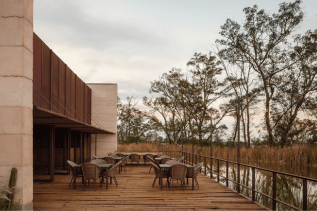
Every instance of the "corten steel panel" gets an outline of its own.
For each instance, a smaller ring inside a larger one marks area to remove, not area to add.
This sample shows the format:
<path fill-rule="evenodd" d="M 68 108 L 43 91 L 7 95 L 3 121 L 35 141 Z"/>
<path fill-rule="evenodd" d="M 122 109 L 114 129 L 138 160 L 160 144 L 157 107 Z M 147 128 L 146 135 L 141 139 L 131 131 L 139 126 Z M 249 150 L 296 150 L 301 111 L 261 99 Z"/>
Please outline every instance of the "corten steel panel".
<path fill-rule="evenodd" d="M 71 95 L 70 93 L 71 98 L 71 102 L 70 106 L 71 112 L 73 118 L 76 118 L 76 111 L 75 113 L 76 105 L 76 77 L 75 73 L 71 71 Z"/>
<path fill-rule="evenodd" d="M 41 94 L 40 96 L 41 88 L 41 79 L 42 59 L 42 42 L 40 38 L 34 33 L 33 34 L 33 88 L 33 99 L 34 103 L 38 106 L 41 106 Z"/>
<path fill-rule="evenodd" d="M 85 83 L 81 80 L 79 81 L 81 81 L 80 85 L 81 83 L 80 89 L 81 87 L 81 92 L 80 92 L 81 94 L 80 105 L 80 109 L 81 113 L 80 111 L 81 121 L 84 122 L 85 122 L 84 115 L 84 109 L 85 93 L 84 89 Z"/>
<path fill-rule="evenodd" d="M 70 114 L 72 114 L 70 106 L 71 104 L 71 71 L 67 65 L 66 68 L 66 85 L 65 83 L 66 87 L 66 105 L 67 113 L 67 117 L 72 117 L 72 115 Z"/>
<path fill-rule="evenodd" d="M 64 115 L 66 115 L 66 109 L 65 111 L 66 105 L 66 71 L 66 67 L 65 63 L 61 60 L 59 58 L 59 98 L 58 98 L 60 103 L 59 106 L 59 112 Z"/>
<path fill-rule="evenodd" d="M 87 121 L 88 119 L 87 124 L 89 124 L 91 125 L 91 90 L 92 89 L 88 88 L 88 95 L 87 95 L 88 97 L 87 102 L 88 100 L 87 114 L 87 118 L 88 116 Z"/>
<path fill-rule="evenodd" d="M 51 51 L 47 45 L 43 42 L 42 43 L 42 84 L 41 82 L 42 88 L 42 95 L 44 96 L 44 100 L 42 96 L 41 103 L 41 107 L 46 109 L 50 110 L 51 106 L 50 107 L 51 91 Z"/>
<path fill-rule="evenodd" d="M 89 122 L 86 120 L 88 119 L 87 114 L 88 100 L 87 102 L 88 98 L 88 87 L 85 83 L 84 85 L 84 107 L 83 112 L 84 110 L 84 116 L 83 116 L 85 120 L 85 123 Z"/>
<path fill-rule="evenodd" d="M 80 94 L 81 89 L 80 88 L 81 82 L 78 76 L 76 74 L 76 119 L 80 121 L 82 121 L 80 115 L 81 117 L 80 112 L 81 114 L 80 109 L 81 93 Z"/>
<path fill-rule="evenodd" d="M 51 94 L 52 94 L 51 98 L 51 102 L 52 106 L 51 107 L 51 111 L 56 112 L 58 113 L 59 105 L 58 98 L 59 100 L 59 63 L 59 59 L 56 54 L 52 51 L 51 54 Z"/>

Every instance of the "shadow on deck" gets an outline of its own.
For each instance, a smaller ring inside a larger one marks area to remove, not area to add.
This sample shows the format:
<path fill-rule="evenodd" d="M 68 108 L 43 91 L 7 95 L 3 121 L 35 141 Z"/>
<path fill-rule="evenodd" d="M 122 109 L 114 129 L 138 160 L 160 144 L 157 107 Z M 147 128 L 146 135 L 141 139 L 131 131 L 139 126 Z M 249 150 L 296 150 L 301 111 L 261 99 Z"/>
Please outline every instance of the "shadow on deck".
<path fill-rule="evenodd" d="M 157 180 L 153 189 L 152 185 L 154 178 L 154 169 L 149 174 L 149 166 L 127 166 L 127 172 L 122 172 L 116 175 L 119 184 L 117 188 L 113 182 L 107 191 L 105 185 L 101 188 L 97 182 L 96 191 L 94 191 L 94 185 L 91 184 L 83 190 L 80 178 L 77 181 L 77 189 L 69 188 L 68 185 L 71 179 L 71 175 L 55 175 L 55 182 L 34 182 L 34 210 L 122 210 L 191 210 L 214 209 L 237 210 L 264 210 L 263 208 L 213 181 L 203 175 L 199 175 L 198 179 L 200 187 L 193 190 L 191 188 L 191 178 L 184 192 L 179 183 L 174 182 L 174 192 L 172 187 L 165 186 L 165 179 L 163 189 L 161 190 Z"/>

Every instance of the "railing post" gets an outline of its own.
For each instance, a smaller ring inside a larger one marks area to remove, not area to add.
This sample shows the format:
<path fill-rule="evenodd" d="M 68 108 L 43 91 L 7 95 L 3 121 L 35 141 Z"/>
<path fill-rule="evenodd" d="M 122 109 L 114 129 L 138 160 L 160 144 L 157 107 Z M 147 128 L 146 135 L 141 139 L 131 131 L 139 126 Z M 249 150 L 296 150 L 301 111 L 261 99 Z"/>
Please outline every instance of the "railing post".
<path fill-rule="evenodd" d="M 206 171 L 207 169 L 207 164 L 206 160 L 207 162 L 206 156 L 204 156 L 205 158 L 205 177 L 207 173 Z"/>
<path fill-rule="evenodd" d="M 227 160 L 226 163 L 226 185 L 228 188 L 229 184 L 228 182 L 230 181 L 228 180 L 229 174 L 229 164 Z"/>
<path fill-rule="evenodd" d="M 276 172 L 273 172 L 273 183 L 272 190 L 273 188 L 272 193 L 272 210 L 276 210 Z"/>
<path fill-rule="evenodd" d="M 212 177 L 212 157 L 210 157 L 210 177 L 212 180 L 213 175 Z"/>
<path fill-rule="evenodd" d="M 252 201 L 255 201 L 255 167 L 252 167 Z"/>
<path fill-rule="evenodd" d="M 219 158 L 217 161 L 217 181 L 219 184 L 219 176 L 220 172 L 219 165 Z"/>
<path fill-rule="evenodd" d="M 307 188 L 308 190 L 307 185 L 307 179 L 303 179 L 303 210 L 307 210 Z"/>
<path fill-rule="evenodd" d="M 237 166 L 237 192 L 240 193 L 240 163 L 238 163 Z"/>

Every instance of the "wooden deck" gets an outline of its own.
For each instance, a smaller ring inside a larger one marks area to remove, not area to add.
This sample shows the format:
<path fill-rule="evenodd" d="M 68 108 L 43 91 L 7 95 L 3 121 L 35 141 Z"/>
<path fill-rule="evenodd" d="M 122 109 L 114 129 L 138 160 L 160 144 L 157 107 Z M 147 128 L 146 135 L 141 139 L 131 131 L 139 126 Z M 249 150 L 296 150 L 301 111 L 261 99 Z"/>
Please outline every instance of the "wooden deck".
<path fill-rule="evenodd" d="M 153 189 L 152 184 L 154 177 L 154 171 L 149 172 L 149 166 L 127 166 L 127 171 L 117 175 L 119 186 L 117 187 L 112 183 L 107 191 L 104 184 L 101 189 L 97 182 L 96 192 L 92 184 L 83 191 L 80 178 L 77 181 L 77 189 L 69 188 L 68 185 L 72 176 L 60 175 L 55 175 L 55 182 L 34 182 L 34 210 L 193 210 L 214 209 L 237 210 L 264 210 L 263 208 L 211 180 L 200 174 L 198 179 L 200 187 L 193 190 L 191 188 L 191 179 L 184 192 L 179 184 L 174 184 L 174 190 L 165 186 L 165 179 L 162 191 L 157 181 Z"/>

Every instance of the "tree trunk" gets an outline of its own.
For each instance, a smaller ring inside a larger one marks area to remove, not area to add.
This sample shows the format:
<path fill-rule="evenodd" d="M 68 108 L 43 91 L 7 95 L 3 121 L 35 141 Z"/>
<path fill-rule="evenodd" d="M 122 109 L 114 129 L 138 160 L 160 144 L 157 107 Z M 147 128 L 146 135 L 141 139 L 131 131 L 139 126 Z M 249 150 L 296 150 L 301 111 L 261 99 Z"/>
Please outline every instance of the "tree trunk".
<path fill-rule="evenodd" d="M 244 119 L 243 111 L 241 109 L 241 118 L 243 126 L 243 133 L 245 145 L 247 146 L 246 130 L 246 127 Z"/>
<path fill-rule="evenodd" d="M 247 128 L 246 126 L 247 130 L 247 135 L 248 145 L 250 148 L 250 118 L 249 109 L 248 92 L 249 87 L 247 85 L 246 99 L 246 103 L 247 115 L 246 113 L 247 117 L 246 115 L 247 121 Z"/>

